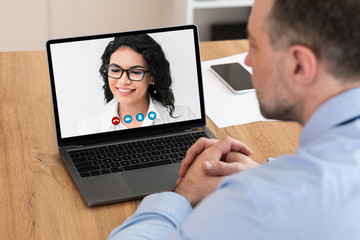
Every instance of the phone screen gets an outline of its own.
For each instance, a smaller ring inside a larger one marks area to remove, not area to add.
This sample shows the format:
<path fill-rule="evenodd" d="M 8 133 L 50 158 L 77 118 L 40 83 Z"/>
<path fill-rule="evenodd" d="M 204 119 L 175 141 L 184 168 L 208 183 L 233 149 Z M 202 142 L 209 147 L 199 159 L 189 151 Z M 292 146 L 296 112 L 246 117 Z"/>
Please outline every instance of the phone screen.
<path fill-rule="evenodd" d="M 238 63 L 230 63 L 226 64 L 212 65 L 211 68 L 226 85 L 234 92 L 239 92 L 245 90 L 253 89 L 252 81 L 251 78 L 251 74 L 242 66 Z"/>

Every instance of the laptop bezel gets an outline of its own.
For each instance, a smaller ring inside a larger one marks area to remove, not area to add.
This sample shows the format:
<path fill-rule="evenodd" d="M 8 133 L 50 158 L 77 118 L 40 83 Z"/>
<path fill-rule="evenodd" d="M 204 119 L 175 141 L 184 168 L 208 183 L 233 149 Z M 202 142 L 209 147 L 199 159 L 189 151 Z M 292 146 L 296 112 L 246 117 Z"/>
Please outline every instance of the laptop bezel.
<path fill-rule="evenodd" d="M 56 39 L 49 40 L 46 44 L 46 48 L 49 72 L 54 114 L 55 125 L 58 147 L 75 146 L 82 146 L 101 143 L 119 141 L 155 135 L 159 135 L 169 133 L 169 134 L 190 129 L 194 129 L 206 126 L 206 119 L 204 101 L 203 87 L 201 65 L 200 47 L 199 44 L 198 30 L 196 25 L 184 25 L 180 26 L 169 27 L 130 31 L 123 32 L 94 35 Z M 52 60 L 51 49 L 51 45 L 80 41 L 114 37 L 127 35 L 146 34 L 175 31 L 180 31 L 183 30 L 193 30 L 196 63 L 198 82 L 199 95 L 201 118 L 199 119 L 186 121 L 138 128 L 93 134 L 83 136 L 69 137 L 63 138 L 61 134 L 60 122 L 58 108 L 58 104 L 56 94 L 56 90 Z"/>

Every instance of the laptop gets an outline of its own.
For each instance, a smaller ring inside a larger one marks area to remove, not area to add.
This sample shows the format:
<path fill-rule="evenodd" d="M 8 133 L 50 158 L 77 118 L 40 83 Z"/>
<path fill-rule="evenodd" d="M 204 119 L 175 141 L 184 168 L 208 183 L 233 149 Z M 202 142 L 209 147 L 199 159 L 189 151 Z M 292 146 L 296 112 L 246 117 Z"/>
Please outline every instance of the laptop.
<path fill-rule="evenodd" d="M 180 26 L 59 39 L 49 40 L 46 45 L 57 141 L 59 152 L 82 197 L 89 207 L 140 198 L 152 193 L 175 189 L 181 162 L 188 148 L 200 137 L 216 138 L 206 126 L 198 32 L 196 25 Z"/>

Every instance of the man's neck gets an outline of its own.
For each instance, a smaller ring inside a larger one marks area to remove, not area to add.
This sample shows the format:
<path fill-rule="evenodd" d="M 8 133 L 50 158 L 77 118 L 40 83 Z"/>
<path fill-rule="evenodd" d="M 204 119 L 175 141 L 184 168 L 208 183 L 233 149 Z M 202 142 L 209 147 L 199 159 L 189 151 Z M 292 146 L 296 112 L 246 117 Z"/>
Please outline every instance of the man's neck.
<path fill-rule="evenodd" d="M 330 76 L 331 79 L 327 78 L 327 80 L 322 83 L 319 80 L 319 86 L 309 90 L 308 96 L 304 99 L 303 106 L 304 106 L 302 114 L 301 113 L 302 118 L 300 122 L 301 125 L 305 125 L 309 120 L 312 114 L 323 104 L 330 99 L 336 96 L 353 88 L 360 87 L 360 80 L 356 81 L 350 81 L 338 80 Z"/>

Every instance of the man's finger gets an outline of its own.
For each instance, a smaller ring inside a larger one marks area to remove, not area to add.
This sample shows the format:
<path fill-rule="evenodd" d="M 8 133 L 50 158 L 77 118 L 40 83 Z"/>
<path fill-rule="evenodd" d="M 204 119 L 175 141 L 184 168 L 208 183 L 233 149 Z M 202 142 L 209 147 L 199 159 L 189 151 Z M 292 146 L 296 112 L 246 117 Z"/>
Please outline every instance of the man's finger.
<path fill-rule="evenodd" d="M 220 140 L 214 139 L 200 138 L 187 150 L 186 155 L 181 164 L 181 166 L 179 172 L 179 176 L 181 177 L 185 176 L 186 173 L 189 167 L 198 155 L 202 153 L 202 152 L 213 144 L 219 141 Z"/>
<path fill-rule="evenodd" d="M 207 161 L 203 163 L 202 168 L 206 175 L 213 176 L 228 176 L 228 175 L 236 173 L 242 170 L 242 164 L 238 162 L 226 163 L 227 162 L 217 161 Z"/>
<path fill-rule="evenodd" d="M 243 154 L 236 152 L 229 152 L 225 157 L 225 162 L 230 163 L 237 162 L 242 164 L 246 169 L 249 168 L 256 167 L 260 165 L 260 164 L 254 161 L 254 160 L 247 156 Z"/>
<path fill-rule="evenodd" d="M 248 146 L 243 143 L 231 138 L 232 137 L 226 137 L 220 141 L 215 139 L 208 139 L 202 138 L 197 141 L 187 152 L 186 156 L 182 162 L 181 167 L 179 171 L 179 178 L 176 183 L 179 184 L 182 179 L 186 174 L 190 166 L 193 162 L 197 156 L 204 152 L 208 157 L 204 156 L 206 160 L 215 160 L 219 161 L 230 152 L 234 151 L 235 152 L 241 153 L 249 157 L 252 153 L 252 150 Z"/>
<path fill-rule="evenodd" d="M 252 150 L 246 145 L 243 143 L 229 137 L 227 137 L 209 147 L 206 151 L 206 154 L 210 157 L 208 158 L 214 160 L 218 160 L 222 159 L 222 157 L 227 155 L 228 153 L 233 152 L 241 153 L 247 156 L 249 156 L 252 154 Z"/>
<path fill-rule="evenodd" d="M 247 169 L 256 167 L 260 165 L 260 164 L 256 162 L 247 156 L 243 154 L 236 152 L 229 152 L 225 157 L 225 161 L 207 161 L 203 163 L 202 168 L 205 173 L 206 174 L 212 176 L 224 176 L 236 173 L 237 172 Z"/>

